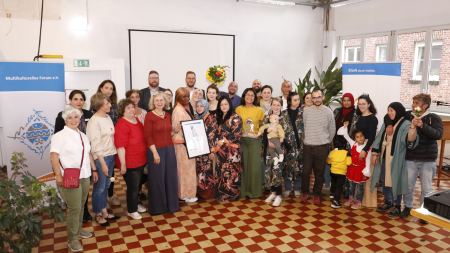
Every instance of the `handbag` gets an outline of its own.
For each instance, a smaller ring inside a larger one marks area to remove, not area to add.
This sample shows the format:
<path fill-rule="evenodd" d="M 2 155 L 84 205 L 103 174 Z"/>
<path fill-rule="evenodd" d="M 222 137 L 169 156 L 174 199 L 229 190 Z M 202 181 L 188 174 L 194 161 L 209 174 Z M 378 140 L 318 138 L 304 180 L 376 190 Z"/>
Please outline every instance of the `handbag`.
<path fill-rule="evenodd" d="M 60 163 L 63 168 L 64 172 L 63 179 L 63 187 L 69 189 L 74 188 L 78 188 L 80 183 L 80 179 L 79 177 L 84 158 L 84 143 L 80 132 L 80 137 L 83 149 L 82 150 L 82 156 L 80 166 L 79 168 L 64 168 L 61 163 L 60 161 Z"/>

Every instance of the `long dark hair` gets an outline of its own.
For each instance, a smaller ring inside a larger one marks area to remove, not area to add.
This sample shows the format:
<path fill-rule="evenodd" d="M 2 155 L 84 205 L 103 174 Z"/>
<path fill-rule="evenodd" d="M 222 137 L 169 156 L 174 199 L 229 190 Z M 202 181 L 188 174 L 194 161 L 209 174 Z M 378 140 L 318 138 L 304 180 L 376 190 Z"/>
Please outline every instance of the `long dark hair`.
<path fill-rule="evenodd" d="M 370 94 L 363 94 L 359 96 L 357 100 L 358 102 L 361 99 L 365 99 L 369 106 L 369 111 L 374 115 L 376 115 L 377 111 L 375 106 L 372 101 L 369 95 Z M 356 114 L 358 115 L 362 115 L 362 113 L 357 105 Z"/>
<path fill-rule="evenodd" d="M 297 95 L 300 96 L 297 92 L 290 91 L 287 98 L 287 107 L 289 110 L 292 104 L 292 98 Z M 301 103 L 299 106 L 300 108 Z"/>
<path fill-rule="evenodd" d="M 98 87 L 97 92 L 97 93 L 101 93 L 101 90 L 105 84 L 110 83 L 113 87 L 113 92 L 110 97 L 111 103 L 111 104 L 116 105 L 117 105 L 117 94 L 116 87 L 113 81 L 111 80 L 103 80 Z"/>
<path fill-rule="evenodd" d="M 225 122 L 230 118 L 234 111 L 232 107 L 232 104 L 230 98 L 226 96 L 222 96 L 224 97 L 220 97 L 218 101 L 218 108 L 216 112 L 216 119 L 219 126 L 223 124 Z M 225 115 L 225 117 L 220 107 L 220 105 L 223 100 L 225 100 L 228 102 L 230 110 L 229 108 L 228 112 Z"/>
<path fill-rule="evenodd" d="M 254 99 L 253 104 L 254 106 L 258 106 L 257 97 L 257 95 L 255 91 L 251 88 L 246 88 L 242 94 L 241 101 L 241 105 L 245 106 L 246 105 L 245 101 L 245 97 L 248 92 L 252 92 L 254 95 Z"/>

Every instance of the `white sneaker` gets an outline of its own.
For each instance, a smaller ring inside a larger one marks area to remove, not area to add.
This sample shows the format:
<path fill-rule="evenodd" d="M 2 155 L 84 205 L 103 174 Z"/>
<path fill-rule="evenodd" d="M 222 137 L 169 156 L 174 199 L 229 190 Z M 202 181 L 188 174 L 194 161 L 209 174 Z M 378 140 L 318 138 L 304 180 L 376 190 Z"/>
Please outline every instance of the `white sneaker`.
<path fill-rule="evenodd" d="M 128 216 L 135 220 L 139 220 L 143 218 L 142 217 L 138 212 L 135 212 L 131 213 L 127 213 Z"/>
<path fill-rule="evenodd" d="M 190 198 L 186 198 L 184 199 L 186 203 L 193 203 L 197 202 L 198 198 L 196 197 L 192 197 Z"/>
<path fill-rule="evenodd" d="M 281 205 L 282 199 L 280 195 L 277 195 L 274 200 L 272 204 L 272 206 L 277 207 Z"/>
<path fill-rule="evenodd" d="M 279 156 L 279 161 L 280 163 L 283 162 L 284 158 L 284 156 L 285 155 L 281 154 Z"/>
<path fill-rule="evenodd" d="M 300 191 L 294 191 L 294 193 L 295 197 L 299 197 L 301 195 Z"/>
<path fill-rule="evenodd" d="M 266 199 L 265 202 L 268 203 L 273 203 L 271 202 L 275 199 L 276 195 L 275 193 L 271 193 Z"/>
<path fill-rule="evenodd" d="M 147 211 L 147 209 L 143 206 L 140 204 L 138 204 L 137 212 L 139 213 L 143 213 Z"/>

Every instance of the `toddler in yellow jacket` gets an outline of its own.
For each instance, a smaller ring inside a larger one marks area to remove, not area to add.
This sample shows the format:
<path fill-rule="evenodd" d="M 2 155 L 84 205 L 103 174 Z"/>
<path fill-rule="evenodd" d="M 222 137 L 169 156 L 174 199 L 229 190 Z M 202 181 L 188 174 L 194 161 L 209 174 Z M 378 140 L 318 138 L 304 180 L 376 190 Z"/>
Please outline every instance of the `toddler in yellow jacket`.
<path fill-rule="evenodd" d="M 332 199 L 331 204 L 331 208 L 341 208 L 340 202 L 340 198 L 342 194 L 344 185 L 346 179 L 347 167 L 352 164 L 351 156 L 348 156 L 348 151 L 344 149 L 338 149 L 336 148 L 330 152 L 326 162 L 331 165 L 331 177 L 330 198 Z"/>

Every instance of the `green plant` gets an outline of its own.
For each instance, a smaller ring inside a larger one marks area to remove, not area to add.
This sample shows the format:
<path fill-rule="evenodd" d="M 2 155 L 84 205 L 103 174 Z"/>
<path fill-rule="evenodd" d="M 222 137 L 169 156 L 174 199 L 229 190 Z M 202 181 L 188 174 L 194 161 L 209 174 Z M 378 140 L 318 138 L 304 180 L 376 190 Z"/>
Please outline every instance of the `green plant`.
<path fill-rule="evenodd" d="M 38 181 L 27 169 L 28 167 L 23 153 L 13 152 L 11 159 L 11 176 L 0 179 L 0 252 L 31 252 L 32 247 L 39 243 L 42 233 L 42 216 L 46 215 L 58 221 L 62 220 L 64 216 L 62 209 L 62 203 L 57 194 L 56 189 Z"/>
<path fill-rule="evenodd" d="M 331 102 L 335 101 L 339 101 L 340 97 L 340 93 L 342 89 L 342 68 L 335 68 L 338 58 L 336 57 L 330 64 L 326 70 L 327 71 L 320 71 L 315 67 L 316 74 L 319 80 L 314 79 L 312 83 L 310 79 L 311 75 L 311 68 L 307 73 L 303 79 L 299 79 L 299 83 L 297 85 L 297 91 L 301 97 L 307 92 L 316 89 L 320 89 L 324 92 L 324 97 L 323 104 L 328 106 Z"/>

